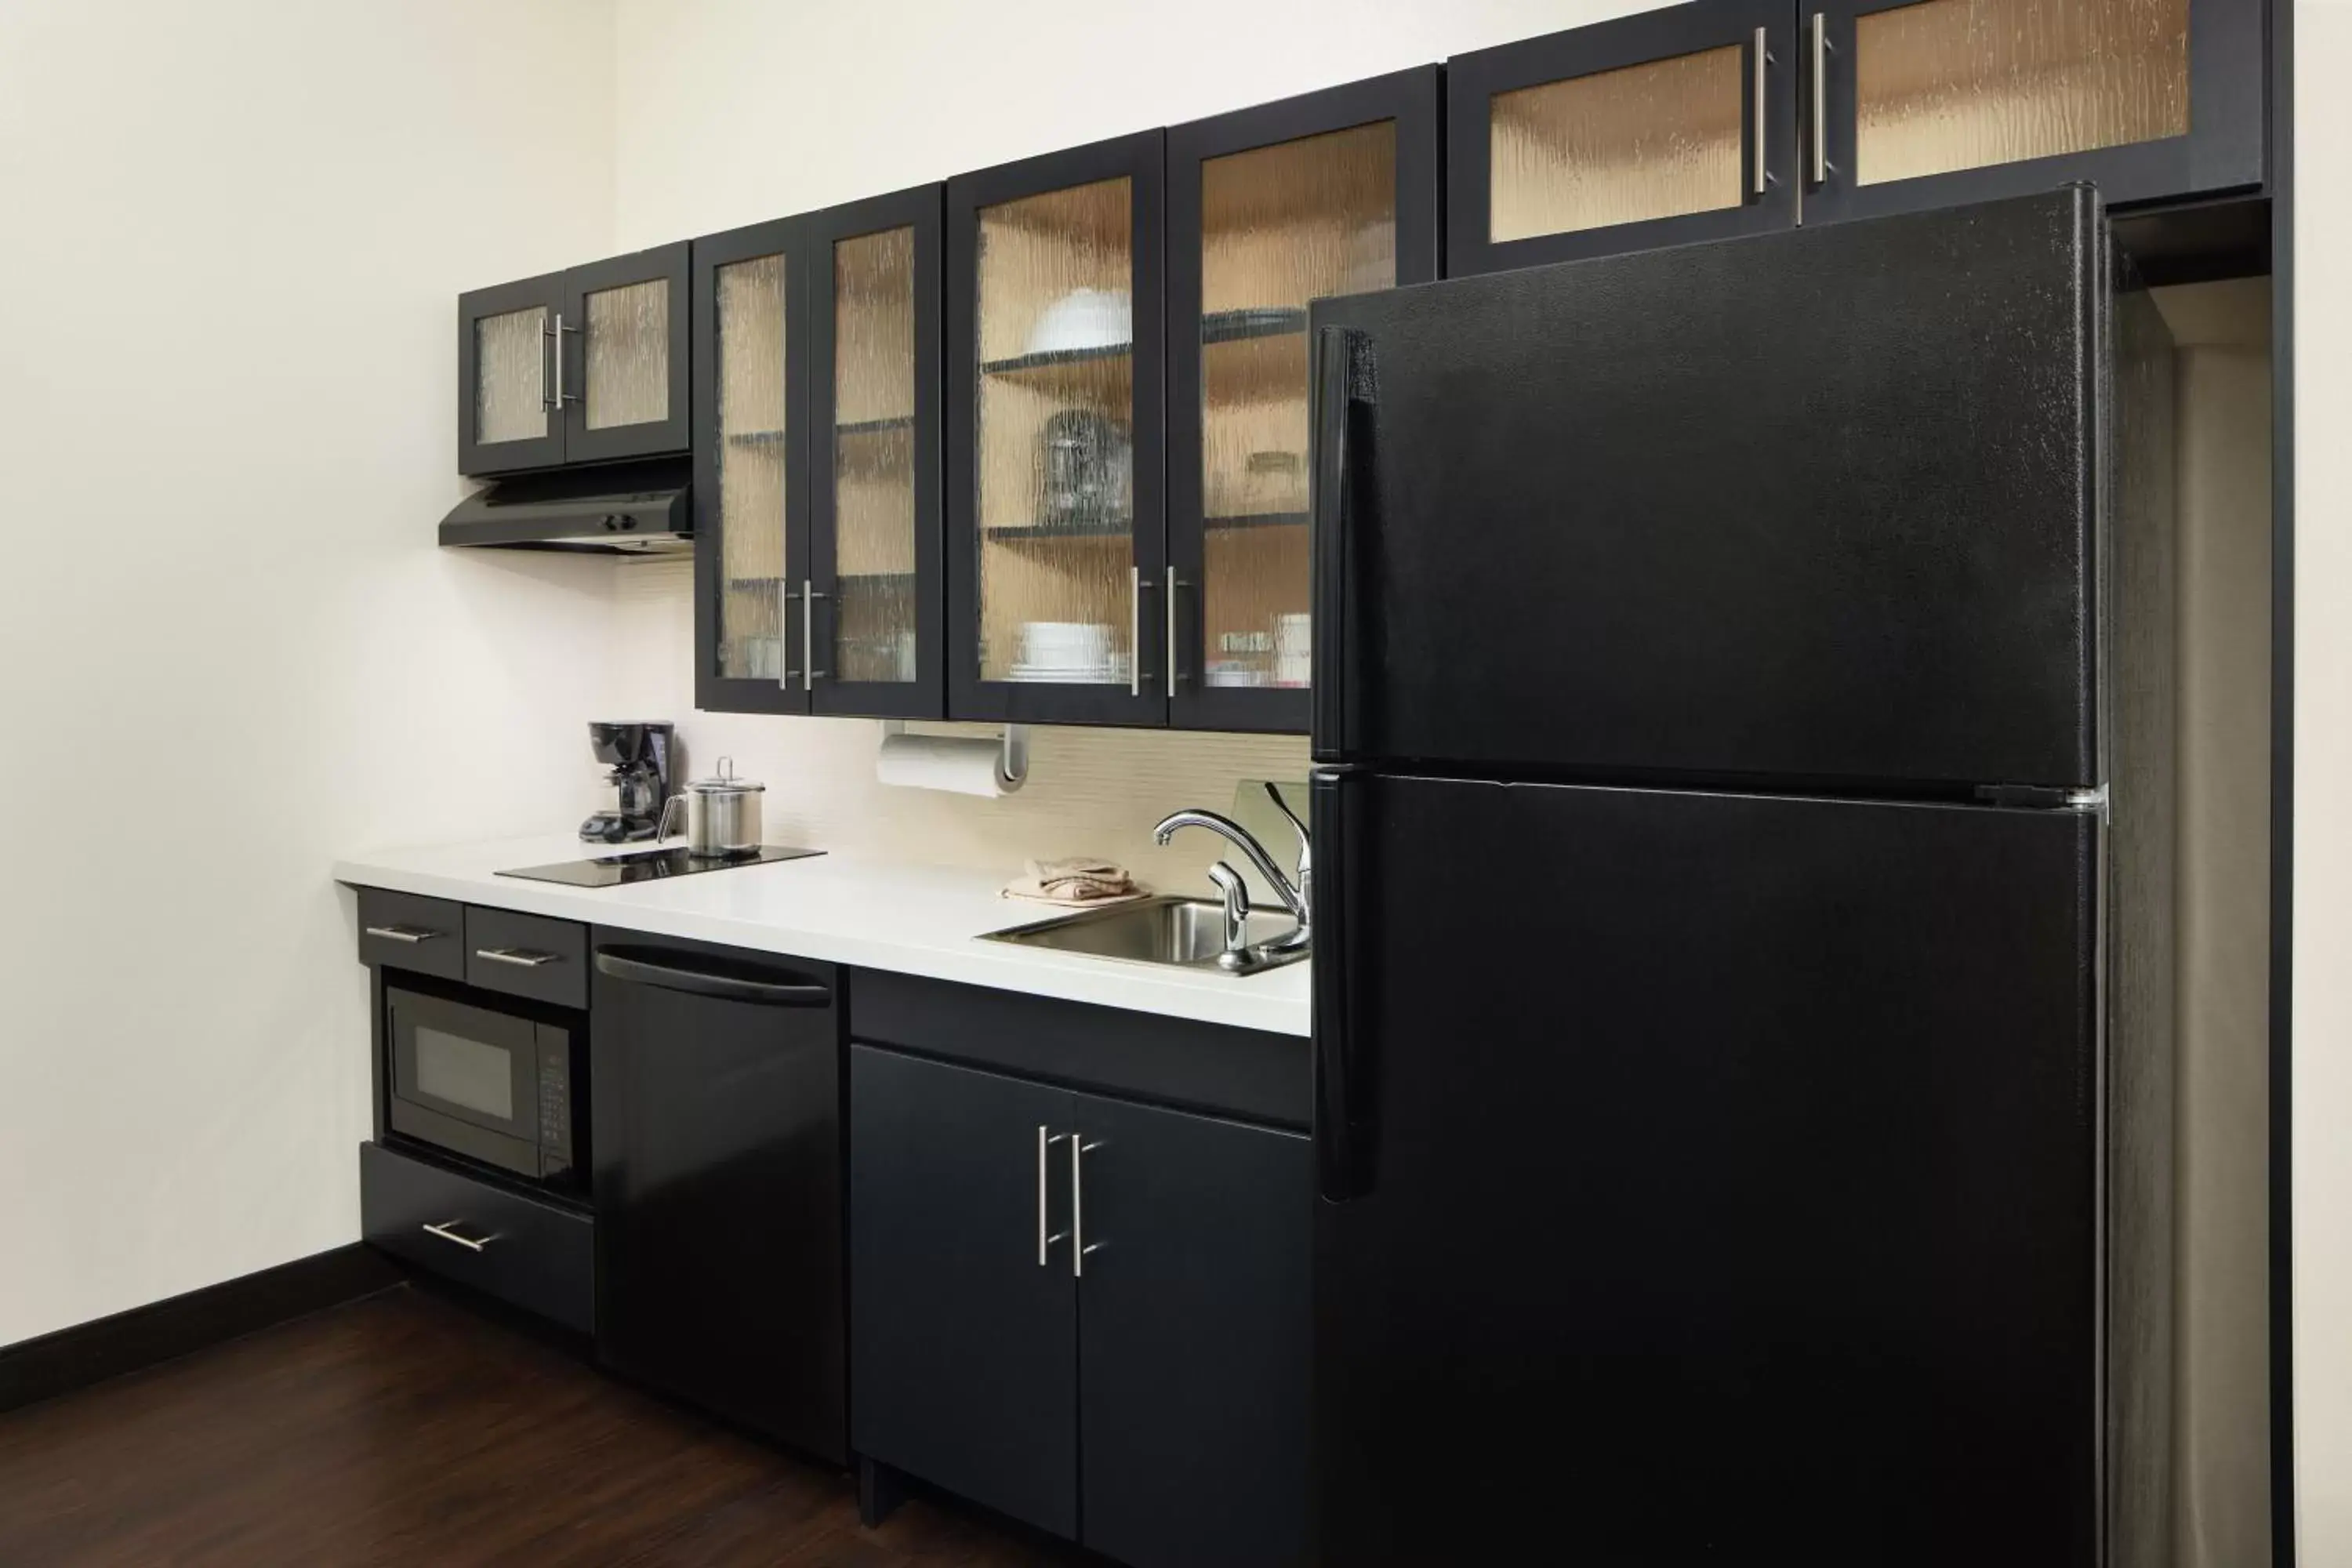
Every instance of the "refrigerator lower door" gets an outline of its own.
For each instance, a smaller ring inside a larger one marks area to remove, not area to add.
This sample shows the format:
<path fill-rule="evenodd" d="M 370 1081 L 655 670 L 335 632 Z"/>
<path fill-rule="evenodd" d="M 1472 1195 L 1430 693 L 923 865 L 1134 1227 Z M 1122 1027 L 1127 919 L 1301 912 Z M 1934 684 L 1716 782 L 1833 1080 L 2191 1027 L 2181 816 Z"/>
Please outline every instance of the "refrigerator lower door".
<path fill-rule="evenodd" d="M 1318 917 L 1316 1487 L 1320 1563 L 1332 1565 L 1522 1561 L 2088 1567 L 2099 1549 L 2101 1064 L 2097 949 L 2102 825 L 2086 814 L 1348 775 L 1318 776 Z"/>
<path fill-rule="evenodd" d="M 1440 759 L 1478 772 L 1528 769 L 1654 782 L 1771 775 L 1789 780 L 2079 785 L 2097 783 L 2098 535 L 2106 397 L 2107 245 L 2095 195 L 2080 186 L 2035 197 L 1468 278 L 1316 303 L 1314 745 L 1318 761 L 1373 764 Z"/>

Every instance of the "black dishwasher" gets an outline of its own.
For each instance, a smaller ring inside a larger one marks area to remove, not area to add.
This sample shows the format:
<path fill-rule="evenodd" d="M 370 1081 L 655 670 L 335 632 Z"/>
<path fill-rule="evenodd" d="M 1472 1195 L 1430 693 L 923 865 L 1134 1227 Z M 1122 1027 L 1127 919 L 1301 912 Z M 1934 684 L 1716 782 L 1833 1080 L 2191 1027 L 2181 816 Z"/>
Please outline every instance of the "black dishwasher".
<path fill-rule="evenodd" d="M 598 928 L 592 994 L 593 1141 L 597 1253 L 597 1337 L 600 1358 L 613 1369 L 838 1463 L 846 1459 L 841 1058 L 844 1013 L 838 971 L 830 964 Z"/>

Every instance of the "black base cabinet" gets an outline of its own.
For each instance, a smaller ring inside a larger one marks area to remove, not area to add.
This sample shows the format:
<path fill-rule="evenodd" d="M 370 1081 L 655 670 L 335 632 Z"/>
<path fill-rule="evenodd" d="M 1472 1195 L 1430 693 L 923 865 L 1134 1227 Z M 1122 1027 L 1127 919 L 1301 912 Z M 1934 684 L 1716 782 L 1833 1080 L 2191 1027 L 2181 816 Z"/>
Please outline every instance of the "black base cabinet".
<path fill-rule="evenodd" d="M 850 1047 L 853 1445 L 865 1455 L 1142 1568 L 1295 1563 L 1305 1561 L 1311 1178 L 1309 1141 L 1298 1134 L 1085 1094 L 860 1045 Z"/>
<path fill-rule="evenodd" d="M 550 1199 L 524 1193 L 435 1159 L 369 1141 L 360 1146 L 363 1236 L 368 1242 L 404 1261 L 584 1333 L 595 1328 L 595 1225 L 589 1215 Z"/>

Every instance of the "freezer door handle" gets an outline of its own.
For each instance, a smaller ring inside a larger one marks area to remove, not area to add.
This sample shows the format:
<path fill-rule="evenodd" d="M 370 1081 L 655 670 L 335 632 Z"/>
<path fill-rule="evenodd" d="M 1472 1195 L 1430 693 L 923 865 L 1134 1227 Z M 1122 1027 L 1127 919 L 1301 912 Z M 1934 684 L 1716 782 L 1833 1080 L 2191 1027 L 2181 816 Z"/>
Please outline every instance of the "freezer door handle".
<path fill-rule="evenodd" d="M 1372 1014 L 1352 1009 L 1349 986 L 1358 968 L 1349 946 L 1351 918 L 1349 868 L 1360 849 L 1360 834 L 1351 834 L 1347 802 L 1363 784 L 1360 775 L 1318 769 L 1309 781 L 1313 841 L 1331 847 L 1318 858 L 1316 954 L 1312 969 L 1312 1037 L 1315 1106 L 1314 1138 L 1321 1196 L 1334 1203 L 1362 1197 L 1373 1191 L 1378 1142 L 1373 1119 L 1372 1045 L 1365 1026 Z"/>
<path fill-rule="evenodd" d="M 1349 537 L 1355 522 L 1352 469 L 1361 454 L 1351 451 L 1352 428 L 1370 396 L 1370 342 L 1365 334 L 1341 327 L 1324 327 L 1318 333 L 1311 375 L 1313 460 L 1310 474 L 1311 552 L 1314 557 L 1313 673 L 1310 723 L 1315 756 L 1337 756 L 1349 742 L 1344 733 L 1347 613 L 1351 589 L 1349 574 Z"/>

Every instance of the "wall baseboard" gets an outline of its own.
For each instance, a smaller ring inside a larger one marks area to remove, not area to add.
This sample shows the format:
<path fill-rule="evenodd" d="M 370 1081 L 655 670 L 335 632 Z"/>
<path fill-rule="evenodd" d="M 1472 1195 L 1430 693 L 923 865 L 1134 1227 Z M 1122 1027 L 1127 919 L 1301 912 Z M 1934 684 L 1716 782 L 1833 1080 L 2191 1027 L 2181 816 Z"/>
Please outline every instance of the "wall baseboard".
<path fill-rule="evenodd" d="M 358 1242 L 0 1349 L 0 1412 L 8 1411 L 173 1359 L 316 1310 L 371 1295 L 402 1281 L 404 1273 L 392 1259 Z"/>

